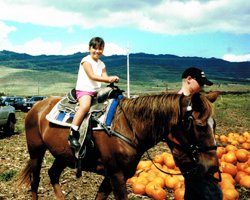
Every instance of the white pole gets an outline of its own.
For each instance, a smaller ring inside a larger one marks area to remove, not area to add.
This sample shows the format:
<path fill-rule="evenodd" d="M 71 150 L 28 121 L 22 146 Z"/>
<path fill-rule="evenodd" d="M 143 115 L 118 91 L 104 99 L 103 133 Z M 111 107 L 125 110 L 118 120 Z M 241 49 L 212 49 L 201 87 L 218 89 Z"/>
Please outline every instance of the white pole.
<path fill-rule="evenodd" d="M 130 77 L 129 74 L 130 76 L 129 69 L 129 45 L 127 42 L 127 97 L 130 98 Z"/>

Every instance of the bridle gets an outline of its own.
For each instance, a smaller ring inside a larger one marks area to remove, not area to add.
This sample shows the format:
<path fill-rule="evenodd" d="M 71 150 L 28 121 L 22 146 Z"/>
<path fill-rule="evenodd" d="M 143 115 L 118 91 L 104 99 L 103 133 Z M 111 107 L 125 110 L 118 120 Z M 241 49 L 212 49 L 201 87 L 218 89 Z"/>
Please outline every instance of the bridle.
<path fill-rule="evenodd" d="M 208 152 L 212 150 L 216 150 L 217 149 L 217 145 L 205 146 L 198 144 L 194 134 L 192 131 L 192 129 L 194 122 L 194 118 L 192 114 L 193 112 L 192 104 L 191 99 L 189 102 L 187 107 L 186 108 L 186 113 L 183 115 L 181 104 L 184 95 L 183 94 L 180 98 L 179 102 L 180 110 L 180 116 L 177 125 L 173 128 L 172 132 L 173 137 L 171 138 L 170 139 L 169 134 L 162 140 L 166 140 L 168 144 L 171 148 L 175 148 L 187 154 L 192 161 L 194 165 L 195 166 L 198 167 L 199 157 L 197 156 L 201 153 Z M 218 166 L 214 166 L 214 167 L 209 168 L 208 173 L 212 174 L 216 172 L 219 172 L 219 177 L 218 179 L 213 176 L 210 177 L 219 182 L 221 181 L 221 176 L 220 171 Z M 182 175 L 189 174 L 196 171 L 196 168 L 194 167 L 191 171 L 187 171 L 182 173 Z M 181 132 L 185 134 L 186 141 L 183 136 L 184 135 L 177 134 L 175 134 L 179 132 Z"/>
<path fill-rule="evenodd" d="M 171 150 L 173 147 L 186 153 L 192 161 L 195 167 L 189 171 L 181 172 L 183 173 L 174 174 L 164 171 L 157 167 L 150 156 L 146 150 L 148 157 L 153 163 L 157 169 L 164 173 L 172 175 L 190 175 L 195 173 L 200 170 L 198 170 L 199 154 L 202 153 L 217 149 L 217 145 L 207 146 L 203 146 L 196 143 L 195 135 L 191 132 L 194 122 L 192 103 L 190 100 L 186 109 L 186 113 L 183 115 L 181 104 L 184 94 L 179 99 L 179 104 L 180 110 L 179 119 L 177 125 L 173 127 L 172 133 L 179 131 L 186 134 L 188 142 L 184 140 L 184 138 L 179 135 L 175 135 L 176 140 L 173 140 L 168 137 L 170 134 L 163 135 L 162 140 L 167 143 Z M 218 166 L 214 166 L 209 169 L 207 173 L 209 177 L 218 182 L 222 181 L 221 180 L 221 173 Z M 125 141 L 129 144 L 134 148 L 136 148 L 136 146 L 132 141 L 121 134 L 115 131 L 104 129 L 110 135 L 116 136 Z M 136 135 L 136 134 L 133 130 L 132 126 L 125 113 L 120 103 L 118 105 L 123 113 L 128 126 L 132 132 Z M 216 172 L 220 173 L 217 179 L 212 175 Z"/>
<path fill-rule="evenodd" d="M 176 148 L 186 153 L 190 158 L 193 162 L 197 163 L 199 162 L 199 158 L 198 157 L 199 153 L 202 153 L 217 149 L 217 145 L 207 146 L 205 146 L 198 144 L 194 134 L 193 134 L 192 130 L 194 118 L 192 114 L 193 113 L 192 102 L 190 101 L 186 109 L 187 110 L 183 117 L 183 115 L 181 105 L 181 101 L 183 97 L 184 96 L 181 96 L 179 101 L 180 109 L 180 117 L 178 121 L 177 126 L 172 129 L 175 140 L 171 140 L 168 136 L 167 141 L 171 143 Z M 177 134 L 174 133 L 175 132 L 180 132 L 178 131 L 184 132 L 186 140 L 185 141 L 183 135 Z"/>

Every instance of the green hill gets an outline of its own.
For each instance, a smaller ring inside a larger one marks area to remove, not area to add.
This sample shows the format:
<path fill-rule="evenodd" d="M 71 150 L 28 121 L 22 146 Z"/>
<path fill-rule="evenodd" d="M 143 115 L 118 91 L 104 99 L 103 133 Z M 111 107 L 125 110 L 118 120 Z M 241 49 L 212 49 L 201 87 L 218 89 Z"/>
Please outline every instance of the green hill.
<path fill-rule="evenodd" d="M 138 53 L 129 55 L 130 61 L 130 82 L 132 89 L 138 91 L 142 90 L 146 91 L 150 90 L 155 91 L 169 89 L 174 90 L 180 86 L 181 74 L 185 68 L 192 66 L 198 67 L 204 70 L 209 78 L 212 79 L 217 87 L 223 84 L 240 84 L 249 89 L 250 77 L 250 62 L 230 62 L 215 58 L 187 57 L 181 57 L 167 54 L 161 55 L 157 55 Z M 1 89 L 3 85 L 2 93 L 16 93 L 21 90 L 25 93 L 61 93 L 74 86 L 79 64 L 81 58 L 87 54 L 79 52 L 71 55 L 44 55 L 34 56 L 7 51 L 0 51 L 0 70 L 6 73 L 1 73 L 0 77 Z M 127 56 L 117 55 L 111 56 L 103 56 L 102 59 L 105 63 L 109 74 L 115 74 L 121 77 L 120 85 L 126 90 L 127 68 Z"/>

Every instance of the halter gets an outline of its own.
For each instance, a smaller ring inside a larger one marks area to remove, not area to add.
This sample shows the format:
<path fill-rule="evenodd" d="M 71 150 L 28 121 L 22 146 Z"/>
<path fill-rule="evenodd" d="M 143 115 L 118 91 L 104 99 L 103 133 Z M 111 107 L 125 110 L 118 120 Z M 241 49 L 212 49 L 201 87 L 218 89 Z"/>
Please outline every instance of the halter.
<path fill-rule="evenodd" d="M 195 144 L 196 139 L 195 138 L 194 134 L 192 134 L 191 129 L 193 125 L 193 121 L 194 119 L 192 115 L 193 111 L 192 104 L 190 100 L 186 109 L 187 111 L 185 114 L 183 119 L 179 119 L 176 127 L 185 132 L 185 133 L 189 138 L 189 144 L 187 144 L 187 142 L 183 140 L 183 137 L 173 138 L 172 140 L 166 135 L 162 137 L 163 141 L 167 141 L 169 147 L 174 147 L 186 153 L 191 159 L 196 166 L 192 170 L 183 172 L 178 174 L 174 174 L 167 172 L 164 171 L 157 167 L 152 159 L 149 155 L 147 151 L 146 152 L 148 156 L 148 157 L 153 163 L 156 167 L 158 169 L 164 173 L 172 175 L 191 175 L 192 173 L 196 173 L 198 170 L 198 165 L 199 159 L 198 157 L 199 153 L 205 152 L 218 149 L 216 145 L 210 146 L 202 146 Z M 221 180 L 221 173 L 218 166 L 213 166 L 208 169 L 207 174 L 212 179 L 218 182 L 222 181 Z M 133 141 L 119 133 L 110 129 L 105 129 L 109 136 L 116 136 L 128 143 L 131 147 L 136 148 L 136 146 Z M 131 124 L 126 115 L 120 103 L 119 102 L 119 106 L 124 115 L 125 119 L 126 122 L 130 130 L 134 133 L 135 137 L 137 137 L 137 135 L 134 131 Z M 182 95 L 179 100 L 180 110 L 180 116 L 182 117 L 181 101 L 184 96 L 185 95 Z M 212 175 L 216 172 L 219 172 L 219 178 L 216 178 Z"/>
<path fill-rule="evenodd" d="M 175 135 L 171 138 L 169 137 L 169 133 L 166 138 L 168 145 L 177 149 L 187 154 L 192 161 L 197 166 L 199 160 L 198 156 L 201 152 L 202 153 L 217 149 L 217 145 L 207 146 L 203 146 L 196 144 L 196 142 L 195 135 L 192 133 L 191 128 L 192 128 L 194 119 L 192 114 L 193 112 L 192 104 L 191 100 L 190 100 L 186 109 L 186 113 L 183 116 L 181 105 L 181 101 L 183 97 L 183 95 L 182 95 L 179 100 L 180 110 L 180 117 L 184 117 L 179 119 L 177 125 L 174 130 L 176 132 L 180 131 L 184 132 L 185 135 L 188 142 L 185 141 L 183 137 L 179 135 Z M 215 173 L 215 172 L 219 172 L 219 177 L 218 179 L 211 176 L 213 179 L 220 182 L 221 180 L 221 176 L 220 171 L 218 166 L 214 166 L 209 169 L 208 172 L 209 175 Z M 187 171 L 181 174 L 191 174 L 189 173 L 194 172 L 198 169 L 194 168 L 190 171 Z"/>

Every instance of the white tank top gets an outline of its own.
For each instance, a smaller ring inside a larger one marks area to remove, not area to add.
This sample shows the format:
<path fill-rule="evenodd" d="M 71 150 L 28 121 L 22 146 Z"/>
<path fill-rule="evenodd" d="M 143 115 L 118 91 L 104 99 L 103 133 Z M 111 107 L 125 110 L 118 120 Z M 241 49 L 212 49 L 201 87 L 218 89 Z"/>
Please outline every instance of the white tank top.
<path fill-rule="evenodd" d="M 87 75 L 82 65 L 82 63 L 86 62 L 90 63 L 90 64 L 95 75 L 101 76 L 102 75 L 102 71 L 105 67 L 105 65 L 102 61 L 98 59 L 98 61 L 93 60 L 91 56 L 89 55 L 88 55 L 81 60 L 79 67 L 78 75 L 76 85 L 76 90 L 86 91 L 91 92 L 95 92 L 99 89 L 101 88 L 101 82 L 91 80 Z"/>

